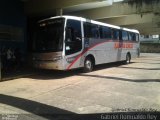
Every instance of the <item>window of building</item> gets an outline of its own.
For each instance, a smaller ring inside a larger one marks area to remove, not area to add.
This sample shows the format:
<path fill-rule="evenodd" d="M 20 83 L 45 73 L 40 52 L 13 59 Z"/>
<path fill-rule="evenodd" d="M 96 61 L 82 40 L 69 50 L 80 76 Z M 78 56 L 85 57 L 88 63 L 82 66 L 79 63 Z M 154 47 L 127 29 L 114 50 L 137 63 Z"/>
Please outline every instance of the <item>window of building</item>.
<path fill-rule="evenodd" d="M 149 35 L 144 35 L 144 38 L 149 38 Z"/>
<path fill-rule="evenodd" d="M 155 39 L 159 38 L 159 35 L 153 35 L 152 38 Z"/>

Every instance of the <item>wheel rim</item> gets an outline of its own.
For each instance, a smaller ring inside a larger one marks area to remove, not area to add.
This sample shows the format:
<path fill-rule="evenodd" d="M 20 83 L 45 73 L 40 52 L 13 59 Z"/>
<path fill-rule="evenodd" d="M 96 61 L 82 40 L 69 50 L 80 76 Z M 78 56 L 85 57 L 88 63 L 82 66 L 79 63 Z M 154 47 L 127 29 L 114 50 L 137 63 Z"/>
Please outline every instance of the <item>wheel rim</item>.
<path fill-rule="evenodd" d="M 92 62 L 90 60 L 86 60 L 85 65 L 87 69 L 91 70 L 92 68 Z"/>
<path fill-rule="evenodd" d="M 130 63 L 130 57 L 131 56 L 127 55 L 126 60 L 127 63 Z"/>

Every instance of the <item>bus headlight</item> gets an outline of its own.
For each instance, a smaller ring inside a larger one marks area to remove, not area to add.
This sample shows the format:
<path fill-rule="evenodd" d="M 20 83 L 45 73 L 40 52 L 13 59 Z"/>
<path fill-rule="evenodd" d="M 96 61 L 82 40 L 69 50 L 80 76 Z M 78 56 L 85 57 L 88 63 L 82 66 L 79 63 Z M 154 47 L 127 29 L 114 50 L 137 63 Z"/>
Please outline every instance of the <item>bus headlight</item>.
<path fill-rule="evenodd" d="M 62 56 L 57 56 L 53 58 L 53 61 L 57 61 L 62 59 Z"/>
<path fill-rule="evenodd" d="M 66 59 L 68 63 L 72 63 L 74 61 L 75 57 L 70 57 L 72 58 L 68 58 Z"/>

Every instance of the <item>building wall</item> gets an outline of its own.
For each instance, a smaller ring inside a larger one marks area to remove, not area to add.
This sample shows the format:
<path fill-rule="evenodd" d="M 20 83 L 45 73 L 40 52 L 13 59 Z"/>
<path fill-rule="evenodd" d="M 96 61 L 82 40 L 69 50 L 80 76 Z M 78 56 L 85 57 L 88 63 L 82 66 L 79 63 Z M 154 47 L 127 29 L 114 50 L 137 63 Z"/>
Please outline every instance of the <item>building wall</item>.
<path fill-rule="evenodd" d="M 142 53 L 160 53 L 160 44 L 156 43 L 141 43 L 140 48 Z"/>
<path fill-rule="evenodd" d="M 159 35 L 141 35 L 140 37 L 140 41 L 143 42 L 157 42 L 159 39 Z"/>
<path fill-rule="evenodd" d="M 1 0 L 0 3 L 0 47 L 1 49 L 5 47 L 6 48 L 14 48 L 12 49 L 19 47 L 23 53 L 26 53 L 27 42 L 26 35 L 26 17 L 24 13 L 23 6 L 23 2 L 22 2 L 19 0 Z"/>

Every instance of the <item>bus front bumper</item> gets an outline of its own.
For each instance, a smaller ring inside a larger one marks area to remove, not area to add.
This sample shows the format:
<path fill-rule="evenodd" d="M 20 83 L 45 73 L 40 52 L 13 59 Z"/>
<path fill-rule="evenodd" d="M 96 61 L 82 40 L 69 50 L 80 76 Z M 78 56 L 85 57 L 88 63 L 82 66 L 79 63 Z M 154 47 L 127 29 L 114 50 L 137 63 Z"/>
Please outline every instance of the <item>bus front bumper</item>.
<path fill-rule="evenodd" d="M 64 69 L 63 65 L 61 61 L 56 62 L 52 61 L 35 61 L 34 60 L 33 65 L 35 68 L 46 69 L 60 70 L 64 70 Z"/>

